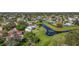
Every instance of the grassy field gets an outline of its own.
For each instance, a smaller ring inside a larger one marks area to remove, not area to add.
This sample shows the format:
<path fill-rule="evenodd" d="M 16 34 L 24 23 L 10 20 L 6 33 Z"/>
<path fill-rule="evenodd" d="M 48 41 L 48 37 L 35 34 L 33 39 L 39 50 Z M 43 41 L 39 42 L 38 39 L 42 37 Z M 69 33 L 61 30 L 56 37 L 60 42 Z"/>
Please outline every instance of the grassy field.
<path fill-rule="evenodd" d="M 43 27 L 39 27 L 41 28 L 38 28 L 32 31 L 40 38 L 40 42 L 35 45 L 39 46 L 37 45 L 42 46 L 46 46 L 59 45 L 64 44 L 65 38 L 64 40 L 64 36 L 66 33 L 57 34 L 53 36 L 47 36 L 45 33 L 45 29 Z"/>
<path fill-rule="evenodd" d="M 64 45 L 65 43 L 65 35 L 68 33 L 62 33 L 51 36 L 48 36 L 45 34 L 46 30 L 42 27 L 38 28 L 40 27 L 37 28 L 34 30 L 33 31 L 36 35 L 37 36 L 40 38 L 40 42 L 35 45 L 40 46 L 55 46 Z M 45 23 L 45 24 L 56 31 L 71 30 L 78 28 L 79 26 L 71 26 L 67 27 L 57 28 L 55 26 L 51 25 L 46 22 Z"/>

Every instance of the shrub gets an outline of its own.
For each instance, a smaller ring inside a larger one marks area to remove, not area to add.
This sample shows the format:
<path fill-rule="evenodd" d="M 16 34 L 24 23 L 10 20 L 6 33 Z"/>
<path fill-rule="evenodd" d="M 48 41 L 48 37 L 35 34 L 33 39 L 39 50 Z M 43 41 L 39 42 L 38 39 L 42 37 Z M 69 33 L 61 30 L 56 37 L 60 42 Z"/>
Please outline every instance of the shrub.
<path fill-rule="evenodd" d="M 56 25 L 56 27 L 61 28 L 62 27 L 62 23 L 61 22 L 57 22 Z"/>
<path fill-rule="evenodd" d="M 41 40 L 32 32 L 28 32 L 24 34 L 24 38 L 28 40 L 27 41 L 28 45 L 32 45 L 34 42 L 34 44 L 39 42 Z M 26 43 L 26 42 L 25 41 L 25 43 Z"/>
<path fill-rule="evenodd" d="M 19 25 L 21 24 L 17 25 L 16 24 L 16 29 L 21 30 L 25 30 L 26 26 L 24 25 Z"/>

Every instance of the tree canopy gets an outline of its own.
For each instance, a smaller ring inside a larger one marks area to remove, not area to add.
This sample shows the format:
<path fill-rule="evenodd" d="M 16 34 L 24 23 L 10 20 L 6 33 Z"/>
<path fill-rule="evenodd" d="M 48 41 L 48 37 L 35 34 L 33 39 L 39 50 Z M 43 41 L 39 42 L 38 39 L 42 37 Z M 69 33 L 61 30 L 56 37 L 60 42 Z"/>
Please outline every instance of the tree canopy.
<path fill-rule="evenodd" d="M 18 24 L 17 26 L 16 24 L 16 29 L 21 30 L 25 30 L 26 26 L 24 25 L 22 25 Z"/>

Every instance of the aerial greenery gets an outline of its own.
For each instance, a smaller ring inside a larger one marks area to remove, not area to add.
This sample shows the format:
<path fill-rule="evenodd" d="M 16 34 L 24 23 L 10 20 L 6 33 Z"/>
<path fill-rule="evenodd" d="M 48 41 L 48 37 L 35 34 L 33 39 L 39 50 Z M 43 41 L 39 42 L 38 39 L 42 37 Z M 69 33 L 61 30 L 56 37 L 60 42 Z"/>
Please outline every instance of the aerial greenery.
<path fill-rule="evenodd" d="M 33 34 L 34 32 L 40 40 L 40 42 L 35 45 L 40 46 L 50 46 L 50 45 L 52 46 L 55 45 L 53 46 L 57 45 L 55 46 L 59 45 L 64 44 L 64 37 L 66 33 L 57 34 L 52 36 L 48 36 L 45 34 L 46 30 L 42 27 L 38 28 L 40 27 L 37 28 L 37 29 L 33 30 Z M 39 28 L 39 31 L 38 29 Z"/>
<path fill-rule="evenodd" d="M 22 46 L 60 46 L 64 45 L 73 46 L 79 46 L 79 12 L 78 15 L 74 13 L 9 13 L 11 14 L 7 13 L 1 13 L 0 16 L 0 46 L 19 46 L 17 45 Z M 68 26 L 64 26 L 64 24 L 67 24 L 65 23 L 69 23 L 73 25 Z M 16 30 L 17 29 L 19 33 L 20 33 L 20 29 L 22 31 L 24 31 L 20 34 L 18 34 Z M 47 29 L 44 27 L 43 26 L 44 23 L 46 25 L 48 29 Z M 29 30 L 31 31 L 25 31 L 26 27 Z M 46 34 L 50 34 L 51 33 L 55 35 L 50 35 L 50 36 Z M 64 32 L 64 31 L 68 31 L 69 32 Z M 56 32 L 55 34 L 53 33 Z M 33 28 L 35 29 L 32 29 Z M 52 30 L 49 30 L 50 29 Z"/>
<path fill-rule="evenodd" d="M 17 26 L 16 24 L 16 29 L 21 30 L 25 30 L 26 26 L 24 25 L 18 24 Z"/>
<path fill-rule="evenodd" d="M 2 16 L 0 16 L 0 22 L 3 22 L 4 21 Z"/>
<path fill-rule="evenodd" d="M 40 18 L 39 21 L 36 23 L 40 28 L 43 22 Z"/>
<path fill-rule="evenodd" d="M 1 46 L 4 42 L 4 40 L 2 39 L 0 39 L 0 44 Z"/>
<path fill-rule="evenodd" d="M 24 38 L 26 39 L 24 43 L 22 44 L 25 45 L 23 44 L 28 45 L 34 45 L 40 41 L 40 39 L 32 32 L 28 32 L 24 34 Z"/>
<path fill-rule="evenodd" d="M 57 28 L 61 28 L 63 26 L 62 23 L 63 22 L 57 22 L 56 25 Z"/>
<path fill-rule="evenodd" d="M 3 28 L 7 31 L 8 31 L 15 27 L 15 23 L 11 22 L 7 23 L 9 24 L 3 25 Z"/>
<path fill-rule="evenodd" d="M 79 29 L 75 29 L 77 30 L 74 30 L 66 34 L 65 37 L 66 41 L 65 39 L 65 44 L 72 46 L 74 46 L 75 44 L 75 46 L 79 45 Z"/>

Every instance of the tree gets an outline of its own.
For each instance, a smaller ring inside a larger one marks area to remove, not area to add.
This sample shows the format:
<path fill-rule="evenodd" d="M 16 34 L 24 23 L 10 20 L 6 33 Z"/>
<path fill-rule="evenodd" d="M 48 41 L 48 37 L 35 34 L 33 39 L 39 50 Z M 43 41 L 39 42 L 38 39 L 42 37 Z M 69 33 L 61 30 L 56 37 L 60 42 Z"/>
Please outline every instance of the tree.
<path fill-rule="evenodd" d="M 16 24 L 16 29 L 21 30 L 25 30 L 26 26 L 24 25 L 22 25 L 18 24 L 17 26 Z"/>
<path fill-rule="evenodd" d="M 4 20 L 3 21 L 3 16 L 0 16 L 0 22 L 1 24 Z"/>
<path fill-rule="evenodd" d="M 40 28 L 43 22 L 40 18 L 39 21 L 38 20 L 37 24 Z"/>
<path fill-rule="evenodd" d="M 15 23 L 13 22 L 11 22 L 5 25 L 3 25 L 4 30 L 8 31 L 15 27 Z"/>
<path fill-rule="evenodd" d="M 65 19 L 65 16 L 63 15 L 61 16 L 62 22 L 63 23 Z"/>
<path fill-rule="evenodd" d="M 61 22 L 57 22 L 56 25 L 56 27 L 61 28 L 63 26 Z"/>
<path fill-rule="evenodd" d="M 75 30 L 74 30 L 70 32 L 65 35 L 66 41 L 65 39 L 65 44 L 72 46 L 75 45 L 79 45 L 79 29 Z"/>
<path fill-rule="evenodd" d="M 24 34 L 24 38 L 27 39 L 28 45 L 33 45 L 33 43 L 37 43 L 41 40 L 32 32 L 29 32 Z"/>
<path fill-rule="evenodd" d="M 2 38 L 0 38 L 0 46 L 2 46 L 5 40 Z"/>
<path fill-rule="evenodd" d="M 77 17 L 73 22 L 75 25 L 79 25 L 79 22 Z"/>
<path fill-rule="evenodd" d="M 5 46 L 16 46 L 20 44 L 18 43 L 20 43 L 18 39 L 13 39 L 5 38 L 8 40 L 4 40 L 6 41 L 2 44 Z"/>
<path fill-rule="evenodd" d="M 31 18 L 28 18 L 28 21 L 31 21 Z"/>

